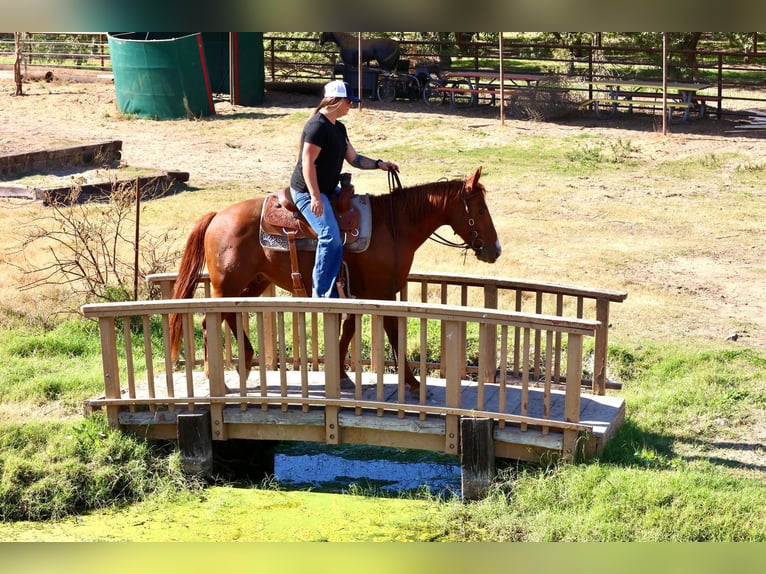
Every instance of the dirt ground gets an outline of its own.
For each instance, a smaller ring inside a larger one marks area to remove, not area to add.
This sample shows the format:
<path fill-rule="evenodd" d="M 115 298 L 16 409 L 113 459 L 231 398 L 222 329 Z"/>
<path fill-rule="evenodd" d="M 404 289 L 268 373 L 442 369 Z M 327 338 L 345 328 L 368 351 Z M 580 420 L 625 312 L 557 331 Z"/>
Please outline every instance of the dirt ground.
<path fill-rule="evenodd" d="M 284 150 L 296 150 L 297 134 L 294 129 L 280 129 L 279 120 L 304 113 L 318 102 L 317 95 L 269 91 L 262 108 L 234 108 L 226 102 L 216 103 L 216 116 L 208 121 L 161 121 L 118 118 L 113 84 L 108 80 L 35 82 L 24 83 L 25 97 L 12 97 L 14 83 L 9 72 L 0 72 L 0 155 L 116 139 L 123 141 L 123 161 L 130 166 L 190 172 L 195 188 L 235 188 L 242 182 L 254 182 L 254 160 L 257 164 L 256 190 L 272 190 L 284 184 L 295 157 Z M 659 339 L 693 338 L 766 350 L 766 240 L 744 224 L 725 236 L 711 237 L 716 248 L 653 258 L 620 268 L 617 284 L 601 285 L 574 264 L 564 262 L 553 268 L 552 247 L 527 247 L 526 260 L 541 259 L 501 275 L 533 278 L 544 270 L 566 269 L 572 278 L 593 286 L 626 289 L 629 293 L 621 321 L 618 314 L 613 328 L 651 331 Z M 584 116 L 548 122 L 507 120 L 502 126 L 495 108 L 469 114 L 456 114 L 447 106 L 437 112 L 420 102 L 396 102 L 386 105 L 372 102 L 354 128 L 363 144 L 355 146 L 360 151 L 389 137 L 393 124 L 404 128 L 396 132 L 397 143 L 424 138 L 418 126 L 427 126 L 438 117 L 440 130 L 459 138 L 461 133 L 482 131 L 482 145 L 507 144 L 512 138 L 536 133 L 555 140 L 583 133 L 602 134 L 611 141 L 630 141 L 643 157 L 660 158 L 693 156 L 703 158 L 739 153 L 754 165 L 766 166 L 761 135 L 735 130 L 734 122 L 705 120 L 672 125 L 672 136 L 661 136 L 657 122 L 600 122 Z M 582 184 L 598 189 L 600 202 L 617 197 L 638 211 L 646 199 L 637 186 L 613 189 L 608 179 Z M 673 225 L 672 213 L 649 230 L 639 241 L 661 246 L 663 253 L 672 252 L 673 234 L 665 238 L 662 230 Z M 726 455 L 756 467 L 763 464 L 763 450 L 732 449 Z M 750 437 L 742 437 L 743 444 L 756 445 L 766 443 L 766 427 L 756 423 Z M 253 122 L 234 118 L 274 120 L 258 123 L 265 132 L 253 135 Z M 597 247 L 584 267 L 599 268 Z M 0 295 L 9 293 L 8 276 L 0 280 Z M 681 194 L 693 195 L 707 190 L 684 189 L 684 181 L 680 181 Z M 609 221 L 610 225 L 631 226 L 631 221 Z M 563 215 L 577 207 L 564 205 L 559 208 Z M 763 200 L 763 188 L 752 191 Z"/>
<path fill-rule="evenodd" d="M 24 97 L 12 97 L 14 85 L 10 71 L 0 71 L 0 155 L 116 139 L 123 141 L 123 162 L 130 166 L 189 172 L 195 187 L 237 186 L 236 182 L 253 181 L 255 155 L 258 175 L 256 186 L 269 191 L 283 184 L 295 158 L 284 150 L 293 150 L 298 140 L 294 129 L 278 129 L 278 123 L 260 122 L 266 134 L 252 134 L 252 122 L 231 119 L 278 119 L 305 113 L 318 102 L 315 95 L 277 91 L 268 92 L 261 108 L 234 108 L 224 100 L 216 102 L 216 115 L 200 129 L 201 122 L 119 119 L 113 83 L 104 77 L 56 79 L 52 82 L 31 81 L 24 84 Z M 357 150 L 386 139 L 393 126 L 428 125 L 438 115 L 440 131 L 482 131 L 482 145 L 505 144 L 517 135 L 540 134 L 555 140 L 582 133 L 585 125 L 589 135 L 602 134 L 614 141 L 627 141 L 644 156 L 661 158 L 706 157 L 738 152 L 756 163 L 766 163 L 761 136 L 734 129 L 734 122 L 705 120 L 670 125 L 672 135 L 664 137 L 659 132 L 658 120 L 638 122 L 600 121 L 582 117 L 545 122 L 507 120 L 501 125 L 496 107 L 461 115 L 453 112 L 448 105 L 437 113 L 420 102 L 395 102 L 391 104 L 367 103 L 362 124 L 354 128 L 363 144 L 356 143 Z M 675 317 L 664 327 L 680 336 L 689 335 L 718 340 L 734 335 L 749 346 L 766 350 L 766 293 L 763 261 L 766 256 L 766 244 L 762 238 L 746 237 L 743 243 L 719 241 L 715 251 L 658 258 L 629 270 L 621 287 L 631 292 L 629 302 L 640 305 L 641 290 L 648 289 L 647 296 L 691 295 L 698 310 L 686 319 Z M 607 178 L 597 182 L 603 194 L 641 205 L 638 189 L 611 189 Z M 424 137 L 417 129 L 405 129 L 405 133 L 396 132 L 397 142 Z M 653 328 L 663 329 L 659 318 Z"/>

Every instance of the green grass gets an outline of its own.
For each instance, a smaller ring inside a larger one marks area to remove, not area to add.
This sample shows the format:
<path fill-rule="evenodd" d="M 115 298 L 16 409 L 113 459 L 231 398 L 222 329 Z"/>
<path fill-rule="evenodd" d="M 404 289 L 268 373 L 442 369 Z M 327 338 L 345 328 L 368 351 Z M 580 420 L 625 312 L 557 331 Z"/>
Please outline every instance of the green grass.
<path fill-rule="evenodd" d="M 202 513 L 216 522 L 226 513 L 226 529 L 153 531 L 156 540 L 256 539 L 261 540 L 320 540 L 323 521 L 337 519 L 343 528 L 324 537 L 329 540 L 656 541 L 766 541 L 766 483 L 752 469 L 722 457 L 716 445 L 733 441 L 766 410 L 766 357 L 750 349 L 706 349 L 687 345 L 644 342 L 610 347 L 609 372 L 622 383 L 628 409 L 626 421 L 598 461 L 568 465 L 511 464 L 501 471 L 487 499 L 468 504 L 421 495 L 407 499 L 351 495 L 331 497 L 333 511 L 307 509 L 321 500 L 302 492 L 284 492 L 268 484 L 238 490 L 198 490 L 199 485 L 183 479 L 175 450 L 110 430 L 101 416 L 54 422 L 0 422 L 0 518 L 5 522 L 34 520 L 37 537 L 46 527 L 40 522 L 90 512 L 96 539 L 133 539 L 128 523 L 151 506 L 155 517 Z M 100 365 L 97 334 L 89 322 L 65 321 L 47 333 L 4 331 L 0 354 L 11 365 L 50 355 L 61 363 L 62 395 L 82 399 L 92 394 Z M 245 515 L 221 511 L 243 497 L 260 500 L 270 527 L 254 533 Z M 28 380 L 45 380 L 55 361 L 42 360 L 27 366 Z M 25 400 L 9 373 L 18 369 L 3 369 L 0 387 L 19 401 Z M 363 507 L 369 522 L 355 525 L 338 517 L 355 515 Z M 414 530 L 402 525 L 414 521 L 422 526 Z M 37 389 L 37 402 L 50 400 Z M 112 534 L 109 524 L 122 525 Z M 25 539 L 18 531 L 11 539 Z M 293 515 L 289 509 L 305 508 Z"/>
<path fill-rule="evenodd" d="M 716 473 L 709 469 L 690 470 L 681 463 L 678 468 L 657 469 L 594 463 L 586 465 L 559 466 L 546 471 L 535 469 L 510 469 L 485 500 L 467 505 L 449 503 L 440 516 L 444 526 L 441 539 L 459 541 L 483 540 L 504 541 L 645 541 L 661 542 L 680 541 L 766 541 L 766 511 L 764 507 L 766 486 L 760 481 L 737 479 Z"/>
<path fill-rule="evenodd" d="M 3 335 L 3 343 L 0 347 L 0 362 L 4 367 L 0 375 L 0 401 L 22 401 L 41 402 L 59 400 L 74 404 L 82 400 L 84 396 L 97 394 L 103 390 L 102 372 L 98 364 L 100 360 L 100 348 L 97 326 L 94 322 L 70 319 L 48 328 L 20 327 L 5 331 Z"/>
<path fill-rule="evenodd" d="M 194 489 L 194 483 L 182 476 L 177 452 L 108 428 L 102 416 L 91 416 L 75 423 L 27 422 L 0 425 L 0 521 L 34 520 L 54 520 L 99 508 L 118 507 L 142 500 L 150 495 L 171 499 L 180 491 Z"/>
<path fill-rule="evenodd" d="M 586 464 L 545 467 L 513 464 L 499 477 L 486 500 L 466 505 L 449 503 L 439 517 L 443 522 L 443 540 L 566 541 L 766 541 L 766 483 L 761 478 L 757 461 L 751 468 L 723 456 L 716 448 L 719 443 L 735 442 L 745 428 L 760 421 L 766 405 L 766 357 L 749 350 L 701 350 L 680 346 L 654 344 L 632 349 L 613 347 L 610 351 L 610 368 L 622 379 L 628 411 L 627 420 L 608 445 L 601 459 Z"/>

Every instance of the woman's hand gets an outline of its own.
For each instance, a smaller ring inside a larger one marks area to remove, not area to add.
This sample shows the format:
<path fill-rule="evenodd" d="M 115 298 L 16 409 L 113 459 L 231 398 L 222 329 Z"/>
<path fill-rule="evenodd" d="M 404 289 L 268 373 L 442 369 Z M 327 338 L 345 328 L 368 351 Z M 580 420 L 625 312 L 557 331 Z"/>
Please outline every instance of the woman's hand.
<path fill-rule="evenodd" d="M 317 216 L 317 217 L 321 217 L 323 213 L 324 209 L 323 200 L 321 194 L 316 194 L 319 196 L 312 196 L 310 208 L 313 214 Z"/>
<path fill-rule="evenodd" d="M 392 171 L 399 172 L 399 166 L 392 162 L 382 161 L 378 161 L 377 166 L 378 168 L 388 172 Z"/>

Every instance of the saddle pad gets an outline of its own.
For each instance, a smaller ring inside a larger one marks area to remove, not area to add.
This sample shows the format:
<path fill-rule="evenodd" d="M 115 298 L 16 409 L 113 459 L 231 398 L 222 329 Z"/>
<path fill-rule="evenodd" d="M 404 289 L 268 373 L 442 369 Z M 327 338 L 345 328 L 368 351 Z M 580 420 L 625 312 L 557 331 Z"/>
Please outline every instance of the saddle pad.
<path fill-rule="evenodd" d="M 369 195 L 365 194 L 355 194 L 352 198 L 352 203 L 359 212 L 359 236 L 354 242 L 346 242 L 343 249 L 349 252 L 363 252 L 369 247 L 372 228 L 371 209 Z M 261 229 L 260 234 L 260 243 L 263 248 L 281 251 L 289 251 L 288 239 L 285 235 L 268 233 Z M 315 251 L 317 242 L 316 238 L 296 239 L 296 248 L 300 251 Z"/>

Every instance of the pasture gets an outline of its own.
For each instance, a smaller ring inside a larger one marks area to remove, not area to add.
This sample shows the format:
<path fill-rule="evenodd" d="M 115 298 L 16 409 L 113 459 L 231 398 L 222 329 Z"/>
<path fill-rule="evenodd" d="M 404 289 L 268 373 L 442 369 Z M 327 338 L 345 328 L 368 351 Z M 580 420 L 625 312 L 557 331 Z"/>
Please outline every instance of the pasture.
<path fill-rule="evenodd" d="M 469 174 L 482 165 L 482 180 L 504 254 L 492 266 L 444 246 L 427 243 L 416 254 L 413 269 L 522 278 L 628 291 L 628 300 L 612 307 L 608 371 L 627 401 L 626 426 L 600 462 L 570 468 L 534 469 L 511 466 L 497 492 L 514 492 L 513 505 L 501 494 L 466 507 L 435 501 L 425 510 L 421 500 L 412 512 L 429 514 L 428 528 L 434 539 L 449 540 L 751 540 L 766 540 L 766 292 L 765 195 L 766 154 L 759 134 L 737 131 L 732 122 L 708 119 L 672 125 L 668 136 L 660 135 L 659 116 L 639 115 L 602 123 L 586 112 L 546 123 L 498 119 L 496 107 L 457 112 L 448 107 L 435 110 L 417 102 L 364 102 L 362 111 L 352 111 L 346 119 L 351 140 L 359 153 L 398 162 L 405 185 Z M 25 97 L 12 97 L 12 80 L 0 81 L 1 154 L 120 139 L 125 167 L 188 171 L 189 190 L 145 203 L 141 215 L 141 236 L 168 234 L 168 243 L 180 250 L 195 220 L 204 213 L 285 186 L 296 157 L 301 127 L 319 97 L 278 92 L 268 93 L 262 108 L 235 108 L 221 101 L 211 119 L 154 122 L 123 116 L 116 110 L 113 85 L 101 83 L 36 83 L 25 86 Z M 0 262 L 0 325 L 4 370 L 0 375 L 0 434 L 32 424 L 78 425 L 82 400 L 101 391 L 99 356 L 90 348 L 94 330 L 84 326 L 68 334 L 64 350 L 48 344 L 66 317 L 84 302 L 72 297 L 69 286 L 48 282 L 33 290 L 20 289 L 31 279 L 22 270 L 30 262 L 42 267 L 53 258 L 49 245 L 35 243 L 21 249 L 30 224 L 46 224 L 50 210 L 40 205 L 3 199 L 0 203 Z M 387 193 L 385 172 L 352 170 L 357 193 Z M 93 177 L 93 173 L 67 173 L 25 178 L 30 186 Z M 685 528 L 676 529 L 678 517 L 686 516 Z"/>

